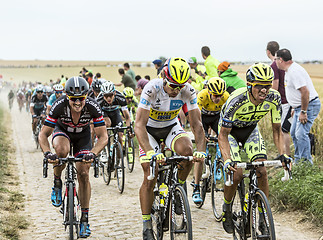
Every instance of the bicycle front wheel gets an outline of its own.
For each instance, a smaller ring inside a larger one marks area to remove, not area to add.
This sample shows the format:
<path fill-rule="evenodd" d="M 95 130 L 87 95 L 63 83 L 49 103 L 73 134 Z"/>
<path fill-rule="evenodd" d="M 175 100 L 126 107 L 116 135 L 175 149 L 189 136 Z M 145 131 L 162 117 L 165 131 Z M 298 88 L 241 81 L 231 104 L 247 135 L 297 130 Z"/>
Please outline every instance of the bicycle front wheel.
<path fill-rule="evenodd" d="M 115 168 L 117 180 L 118 188 L 121 194 L 123 193 L 124 189 L 125 179 L 124 160 L 122 148 L 120 142 L 118 142 L 114 147 L 114 151 L 113 155 L 114 157 L 114 161 L 116 168 Z"/>
<path fill-rule="evenodd" d="M 132 138 L 129 138 L 127 135 L 125 143 L 125 150 L 127 162 L 127 165 L 130 173 L 132 172 L 134 168 L 135 158 L 135 148 L 134 143 Z"/>
<path fill-rule="evenodd" d="M 102 172 L 103 179 L 106 184 L 109 185 L 111 178 L 111 157 L 109 155 L 109 148 L 107 145 L 102 151 L 100 157 Z"/>
<path fill-rule="evenodd" d="M 213 213 L 216 221 L 220 222 L 221 221 L 223 217 L 222 213 L 223 211 L 222 207 L 223 203 L 224 187 L 224 177 L 223 166 L 222 162 L 216 161 L 215 162 L 215 167 L 213 175 L 213 181 L 211 191 L 211 198 Z"/>
<path fill-rule="evenodd" d="M 192 222 L 190 208 L 186 193 L 182 186 L 178 185 L 179 186 L 176 186 L 173 192 L 172 191 L 170 214 L 170 236 L 172 240 L 177 239 L 189 239 L 189 240 L 193 239 L 192 228 Z"/>
<path fill-rule="evenodd" d="M 68 183 L 68 220 L 67 224 L 68 224 L 69 235 L 69 239 L 71 240 L 76 239 L 78 238 L 77 233 L 78 235 L 78 225 L 76 219 L 76 210 L 77 206 L 75 206 L 74 202 L 74 190 L 73 183 Z"/>
<path fill-rule="evenodd" d="M 274 222 L 271 209 L 267 198 L 263 191 L 262 191 L 258 189 L 255 194 L 254 199 L 254 204 L 251 204 L 251 212 L 250 216 L 251 230 L 252 239 L 254 240 L 263 239 L 274 240 L 276 239 L 275 234 Z"/>
<path fill-rule="evenodd" d="M 154 201 L 152 206 L 151 215 L 152 224 L 154 235 L 156 240 L 162 240 L 163 238 L 163 231 L 162 222 L 162 218 L 161 214 L 162 214 L 160 206 L 159 191 L 156 192 L 158 193 L 154 193 L 155 195 Z"/>

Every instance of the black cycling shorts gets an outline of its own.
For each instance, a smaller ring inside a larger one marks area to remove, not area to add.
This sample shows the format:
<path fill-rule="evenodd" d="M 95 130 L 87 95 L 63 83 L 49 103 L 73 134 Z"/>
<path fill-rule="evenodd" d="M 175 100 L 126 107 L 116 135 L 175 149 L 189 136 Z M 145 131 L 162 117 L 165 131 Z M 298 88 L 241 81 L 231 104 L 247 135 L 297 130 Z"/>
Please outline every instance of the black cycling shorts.
<path fill-rule="evenodd" d="M 103 117 L 109 117 L 111 121 L 111 126 L 109 127 L 116 127 L 117 125 L 121 127 L 123 126 L 123 122 L 120 114 L 118 110 L 117 113 L 112 114 L 107 112 L 105 112 L 103 111 L 104 114 Z M 120 130 L 120 132 L 122 132 L 125 130 Z"/>
<path fill-rule="evenodd" d="M 212 115 L 208 115 L 202 114 L 202 122 L 205 133 L 208 134 L 209 127 L 211 127 L 211 129 L 215 131 L 218 136 L 218 126 L 220 115 L 221 114 Z"/>

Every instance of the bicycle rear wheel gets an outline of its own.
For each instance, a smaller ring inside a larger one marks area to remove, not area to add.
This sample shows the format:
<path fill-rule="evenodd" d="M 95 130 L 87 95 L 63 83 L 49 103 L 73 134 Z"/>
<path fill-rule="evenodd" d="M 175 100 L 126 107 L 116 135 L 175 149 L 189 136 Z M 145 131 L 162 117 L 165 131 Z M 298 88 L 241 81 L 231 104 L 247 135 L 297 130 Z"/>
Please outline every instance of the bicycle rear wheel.
<path fill-rule="evenodd" d="M 250 216 L 251 230 L 252 239 L 254 240 L 263 239 L 274 240 L 276 239 L 275 234 L 274 222 L 271 209 L 268 200 L 266 196 L 262 191 L 258 189 L 255 194 L 254 199 L 254 204 L 251 204 L 252 207 Z"/>
<path fill-rule="evenodd" d="M 186 193 L 182 186 L 178 185 L 178 187 L 177 185 L 172 193 L 170 209 L 171 209 L 170 214 L 170 236 L 172 240 L 177 239 L 189 239 L 189 240 L 193 239 L 192 228 L 192 222 L 190 208 Z"/>
<path fill-rule="evenodd" d="M 127 164 L 130 174 L 133 171 L 135 162 L 135 148 L 134 143 L 132 138 L 129 139 L 128 134 L 125 141 L 125 150 L 127 162 Z"/>
<path fill-rule="evenodd" d="M 113 154 L 114 158 L 115 168 L 117 179 L 118 188 L 121 194 L 122 194 L 124 190 L 125 178 L 124 160 L 122 148 L 120 142 L 118 142 L 114 147 L 114 152 Z"/>
<path fill-rule="evenodd" d="M 213 213 L 216 220 L 216 221 L 220 222 L 221 221 L 223 217 L 222 213 L 223 211 L 222 207 L 223 203 L 224 187 L 224 181 L 225 183 L 224 177 L 223 166 L 222 162 L 220 162 L 216 160 L 214 163 L 215 168 L 212 178 L 213 176 L 213 181 L 211 191 L 211 198 Z"/>

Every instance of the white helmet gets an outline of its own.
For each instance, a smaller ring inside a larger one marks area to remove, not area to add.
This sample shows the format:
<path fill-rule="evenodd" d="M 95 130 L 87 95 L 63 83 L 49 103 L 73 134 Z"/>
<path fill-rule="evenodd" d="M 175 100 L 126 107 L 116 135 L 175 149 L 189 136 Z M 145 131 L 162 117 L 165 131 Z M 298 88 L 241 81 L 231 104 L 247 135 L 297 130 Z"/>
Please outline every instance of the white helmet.
<path fill-rule="evenodd" d="M 53 87 L 54 91 L 63 91 L 64 87 L 60 84 L 55 84 Z"/>
<path fill-rule="evenodd" d="M 47 93 L 51 93 L 53 91 L 51 87 L 49 86 L 45 86 L 45 92 Z"/>
<path fill-rule="evenodd" d="M 44 92 L 43 86 L 42 85 L 38 85 L 35 90 L 37 91 L 35 92 Z"/>
<path fill-rule="evenodd" d="M 106 81 L 102 83 L 101 88 L 100 88 L 102 93 L 105 94 L 113 93 L 115 92 L 115 88 L 114 84 L 110 81 Z"/>

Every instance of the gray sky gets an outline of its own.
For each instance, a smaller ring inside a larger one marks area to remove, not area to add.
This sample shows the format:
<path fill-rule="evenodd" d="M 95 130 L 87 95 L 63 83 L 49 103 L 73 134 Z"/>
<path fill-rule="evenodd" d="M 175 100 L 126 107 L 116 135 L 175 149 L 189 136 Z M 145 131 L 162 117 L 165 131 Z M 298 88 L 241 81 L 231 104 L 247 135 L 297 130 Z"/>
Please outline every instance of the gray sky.
<path fill-rule="evenodd" d="M 281 47 L 290 49 L 295 60 L 323 60 L 323 0 L 249 0 L 241 1 L 225 0 L 158 0 L 58 0 L 54 1 L 40 0 L 6 0 L 1 2 L 0 27 L 1 31 L 0 40 L 0 59 L 11 60 L 37 59 L 42 60 L 85 60 L 150 61 L 162 56 L 180 56 L 186 58 L 196 56 L 198 60 L 202 61 L 200 50 L 202 46 L 206 45 L 210 47 L 212 55 L 221 61 L 239 61 L 268 60 L 265 51 L 267 42 L 273 40 L 278 41 Z"/>

